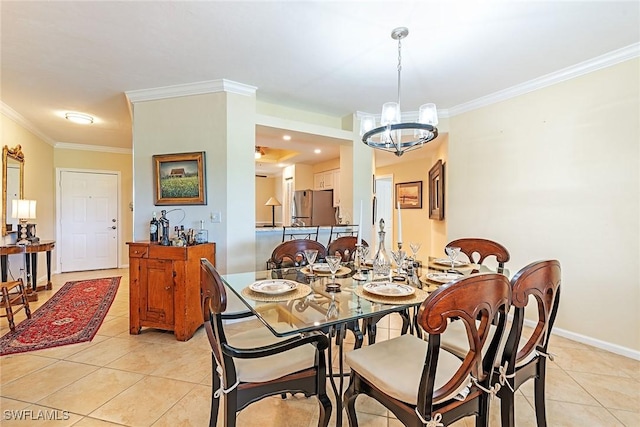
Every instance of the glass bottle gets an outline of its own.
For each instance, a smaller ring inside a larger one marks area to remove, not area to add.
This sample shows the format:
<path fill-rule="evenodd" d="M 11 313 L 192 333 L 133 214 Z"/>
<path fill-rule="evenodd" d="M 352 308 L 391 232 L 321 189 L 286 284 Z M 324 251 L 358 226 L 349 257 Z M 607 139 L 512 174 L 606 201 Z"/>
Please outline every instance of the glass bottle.
<path fill-rule="evenodd" d="M 159 240 L 159 223 L 156 217 L 156 212 L 153 212 L 152 218 L 150 222 L 150 241 L 153 242 L 158 242 Z"/>
<path fill-rule="evenodd" d="M 381 218 L 379 224 L 380 231 L 378 233 L 378 243 L 379 241 L 378 249 L 375 256 L 373 260 L 373 270 L 374 276 L 390 276 L 391 268 L 391 261 L 386 251 L 384 244 L 385 237 L 384 224 L 384 219 Z"/>

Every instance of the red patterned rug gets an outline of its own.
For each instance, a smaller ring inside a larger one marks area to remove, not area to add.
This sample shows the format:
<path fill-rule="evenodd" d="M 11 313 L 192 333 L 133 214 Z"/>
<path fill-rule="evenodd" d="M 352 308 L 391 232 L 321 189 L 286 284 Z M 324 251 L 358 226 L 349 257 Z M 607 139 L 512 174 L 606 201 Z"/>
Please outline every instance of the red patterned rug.
<path fill-rule="evenodd" d="M 121 277 L 105 278 L 68 282 L 46 302 L 32 314 L 32 318 L 24 320 L 16 326 L 16 330 L 8 333 L 0 339 L 0 355 L 6 355 L 78 343 L 92 340 L 103 321 L 116 295 Z"/>

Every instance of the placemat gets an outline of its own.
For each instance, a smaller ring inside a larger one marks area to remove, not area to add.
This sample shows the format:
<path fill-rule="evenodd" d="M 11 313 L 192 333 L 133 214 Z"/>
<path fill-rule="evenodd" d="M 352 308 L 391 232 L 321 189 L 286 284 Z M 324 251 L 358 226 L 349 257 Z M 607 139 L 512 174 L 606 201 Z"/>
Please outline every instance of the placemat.
<path fill-rule="evenodd" d="M 386 304 L 394 305 L 409 304 L 418 304 L 424 301 L 428 297 L 429 293 L 421 289 L 415 289 L 415 293 L 413 295 L 405 297 L 386 297 L 373 294 L 364 291 L 362 285 L 358 285 L 354 290 L 354 293 L 358 296 L 366 299 L 372 302 Z"/>
<path fill-rule="evenodd" d="M 259 302 L 268 302 L 287 301 L 302 298 L 308 295 L 313 290 L 309 286 L 305 284 L 297 283 L 297 286 L 295 290 L 283 294 L 273 295 L 256 292 L 252 290 L 248 287 L 243 288 L 241 292 L 243 296 Z"/>
<path fill-rule="evenodd" d="M 335 275 L 338 276 L 343 276 L 348 275 L 352 271 L 349 267 L 343 266 L 341 266 L 339 270 L 337 270 Z M 320 276 L 331 276 L 330 272 L 325 273 L 323 272 L 314 271 L 314 274 Z M 300 270 L 305 274 L 310 274 L 310 271 L 309 266 L 305 266 Z"/>

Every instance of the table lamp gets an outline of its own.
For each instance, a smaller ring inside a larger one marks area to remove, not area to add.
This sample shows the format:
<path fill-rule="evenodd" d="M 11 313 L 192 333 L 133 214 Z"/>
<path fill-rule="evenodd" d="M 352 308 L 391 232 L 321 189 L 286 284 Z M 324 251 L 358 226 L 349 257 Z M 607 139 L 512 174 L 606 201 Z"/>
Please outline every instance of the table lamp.
<path fill-rule="evenodd" d="M 281 203 L 274 197 L 270 197 L 266 203 L 265 202 L 265 206 L 271 206 L 272 208 L 272 227 L 275 227 L 275 206 L 281 206 Z"/>
<path fill-rule="evenodd" d="M 18 218 L 20 225 L 20 240 L 16 243 L 19 245 L 26 245 L 30 243 L 27 239 L 27 224 L 28 220 L 36 218 L 36 200 L 13 199 L 12 202 L 12 218 Z"/>

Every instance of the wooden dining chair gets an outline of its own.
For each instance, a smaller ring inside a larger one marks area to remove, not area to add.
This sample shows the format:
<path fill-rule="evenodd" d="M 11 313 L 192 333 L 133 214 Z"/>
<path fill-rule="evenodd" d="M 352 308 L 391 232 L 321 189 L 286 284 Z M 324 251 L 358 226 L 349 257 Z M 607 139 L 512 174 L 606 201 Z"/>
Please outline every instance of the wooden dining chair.
<path fill-rule="evenodd" d="M 375 399 L 388 409 L 406 426 L 445 426 L 467 416 L 476 416 L 476 426 L 488 426 L 488 419 L 490 396 L 495 393 L 495 388 L 491 388 L 494 362 L 499 342 L 504 330 L 511 297 L 509 281 L 503 274 L 490 273 L 465 277 L 442 286 L 431 294 L 419 307 L 418 322 L 428 336 L 428 342 L 413 335 L 404 335 L 347 353 L 346 362 L 351 368 L 350 384 L 344 395 L 343 400 L 351 427 L 358 427 L 355 408 L 356 398 L 363 393 Z M 470 349 L 462 360 L 440 348 L 440 339 L 452 318 L 464 324 Z M 496 333 L 489 337 L 489 325 L 496 319 Z M 482 356 L 480 350 L 490 339 L 489 350 Z"/>
<path fill-rule="evenodd" d="M 560 263 L 556 260 L 546 260 L 532 263 L 520 270 L 512 279 L 512 294 L 513 322 L 504 349 L 501 366 L 498 370 L 501 386 L 498 395 L 501 401 L 501 418 L 503 427 L 513 427 L 515 423 L 515 393 L 521 385 L 530 379 L 534 379 L 534 398 L 537 427 L 547 426 L 546 417 L 545 392 L 547 358 L 552 358 L 548 351 L 548 344 L 559 306 L 561 277 Z M 525 310 L 531 299 L 537 309 L 537 321 L 533 331 L 528 337 L 522 335 L 525 316 Z"/>
<path fill-rule="evenodd" d="M 534 262 L 521 269 L 511 280 L 512 294 L 512 313 L 513 319 L 509 326 L 508 331 L 499 345 L 494 372 L 494 382 L 500 383 L 500 389 L 497 395 L 501 400 L 502 427 L 514 426 L 515 393 L 522 384 L 530 379 L 534 379 L 535 410 L 538 427 L 546 426 L 545 390 L 546 360 L 549 356 L 548 343 L 558 308 L 560 293 L 561 270 L 559 262 L 554 260 Z M 454 321 L 443 336 L 441 342 L 441 347 L 462 359 L 469 348 L 465 338 L 464 327 Z M 537 308 L 537 323 L 532 333 L 527 337 L 523 337 L 525 310 L 531 299 L 536 303 L 530 306 Z M 489 333 L 495 333 L 495 327 L 491 326 Z M 482 350 L 483 354 L 489 350 L 486 346 Z"/>
<path fill-rule="evenodd" d="M 354 236 L 342 236 L 335 239 L 330 243 L 327 249 L 327 254 L 340 256 L 343 262 L 350 262 L 355 258 L 356 246 L 358 237 Z M 370 246 L 366 241 L 362 240 L 362 245 L 366 247 Z"/>
<path fill-rule="evenodd" d="M 307 249 L 314 249 L 318 250 L 318 254 L 316 260 L 318 262 L 326 257 L 326 248 L 320 243 L 314 240 L 304 239 L 296 239 L 294 240 L 289 240 L 279 244 L 273 251 L 271 256 L 268 262 L 269 268 L 299 267 L 307 264 L 304 252 Z"/>
<path fill-rule="evenodd" d="M 329 344 L 328 338 L 320 332 L 294 335 L 287 338 L 278 338 L 269 330 L 260 324 L 254 329 L 230 336 L 226 336 L 223 318 L 227 303 L 227 296 L 224 283 L 215 268 L 208 260 L 201 259 L 200 283 L 205 327 L 212 351 L 213 389 L 209 427 L 216 426 L 221 398 L 224 394 L 223 405 L 223 420 L 225 427 L 232 427 L 236 425 L 236 414 L 250 404 L 268 396 L 300 392 L 307 396 L 317 396 L 319 403 L 318 427 L 327 427 L 332 410 L 332 405 L 326 393 L 326 370 L 325 351 Z"/>
<path fill-rule="evenodd" d="M 5 314 L 0 314 L 0 317 L 7 317 L 10 329 L 13 331 L 15 330 L 15 314 L 23 309 L 27 318 L 31 320 L 31 312 L 25 286 L 21 277 L 17 279 L 16 281 L 2 282 L 0 285 L 0 308 L 4 308 Z"/>
<path fill-rule="evenodd" d="M 498 265 L 497 272 L 502 274 L 504 271 L 504 264 L 510 260 L 510 255 L 507 249 L 499 243 L 487 239 L 479 238 L 462 238 L 449 242 L 446 246 L 460 247 L 462 253 L 466 255 L 471 263 L 480 264 L 481 266 L 487 257 L 495 256 Z"/>

